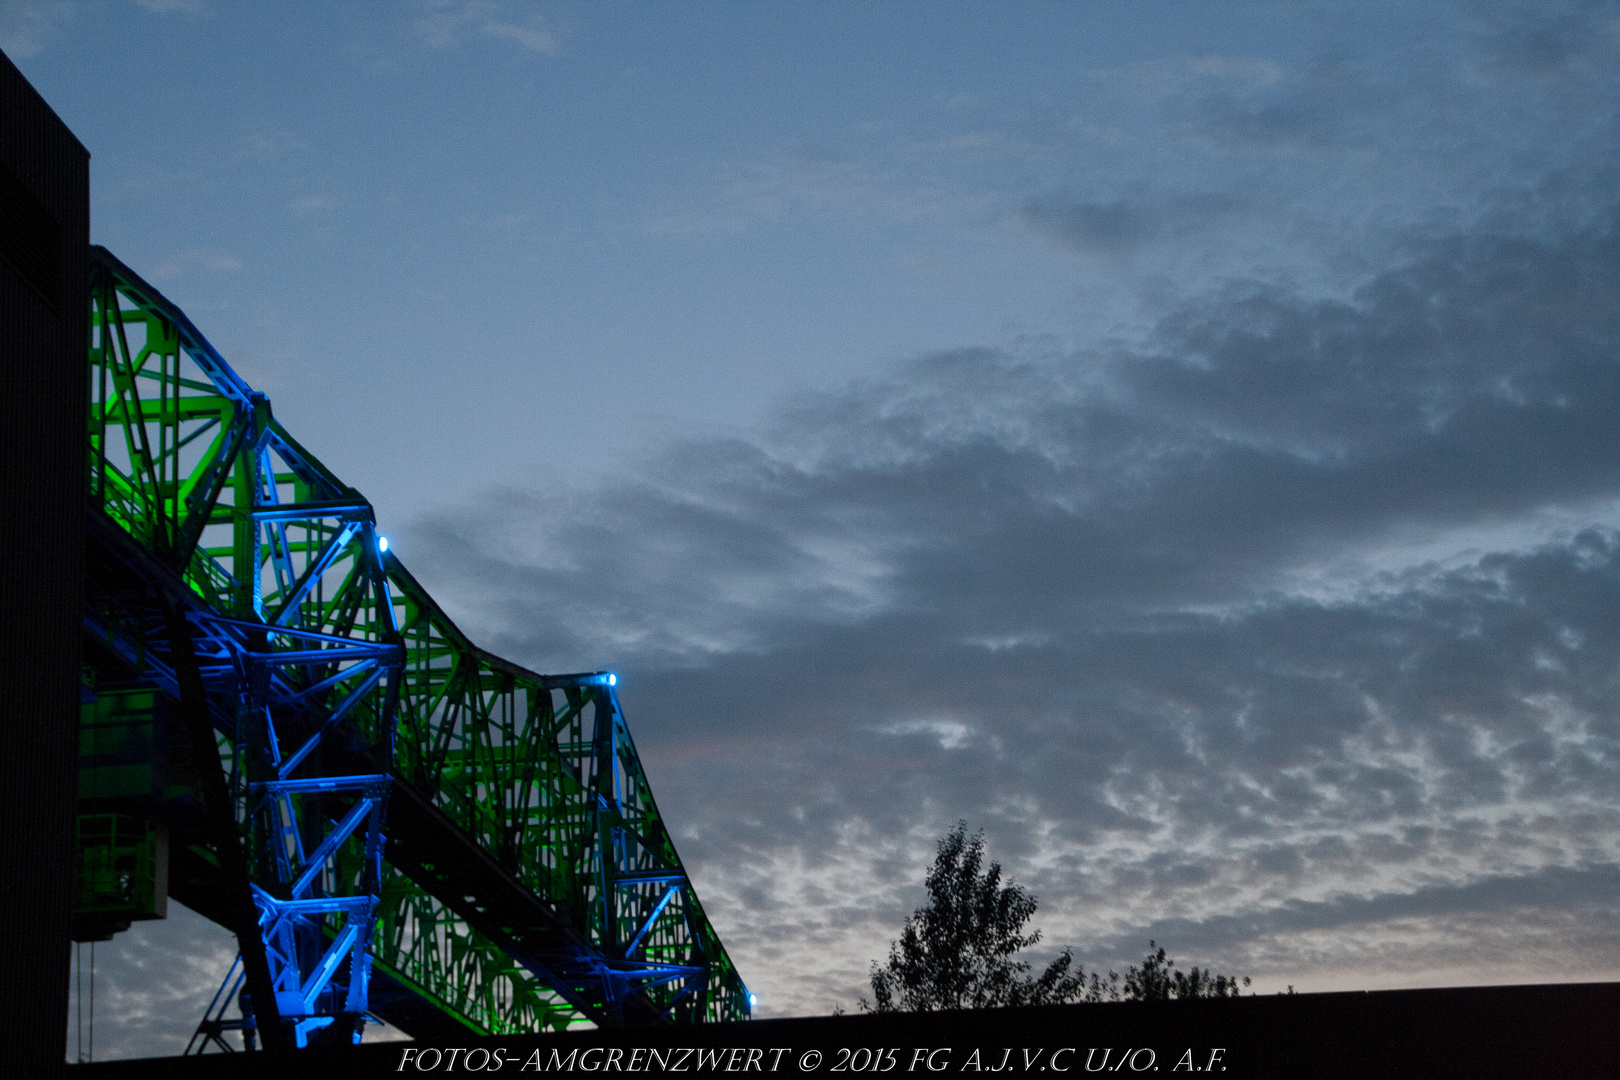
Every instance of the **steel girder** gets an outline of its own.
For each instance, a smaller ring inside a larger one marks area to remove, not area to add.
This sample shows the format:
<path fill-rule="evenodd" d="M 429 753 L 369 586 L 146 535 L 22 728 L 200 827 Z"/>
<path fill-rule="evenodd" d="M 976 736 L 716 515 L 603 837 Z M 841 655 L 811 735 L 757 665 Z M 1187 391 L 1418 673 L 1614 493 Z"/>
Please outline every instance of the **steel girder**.
<path fill-rule="evenodd" d="M 475 647 L 377 536 L 372 507 L 298 444 L 272 417 L 269 401 L 238 376 L 174 305 L 103 249 L 92 249 L 89 446 L 92 558 L 85 625 L 97 657 L 93 694 L 152 687 L 200 718 L 186 781 L 140 803 L 176 833 L 177 898 L 229 923 L 228 863 L 218 835 L 204 829 L 208 762 L 214 756 L 235 834 L 240 836 L 276 1006 L 306 1033 L 336 1017 L 341 1031 L 364 1009 L 371 966 L 387 986 L 478 1032 L 524 1031 L 588 1020 L 602 1025 L 740 1019 L 750 1012 L 748 995 L 697 899 L 654 801 L 607 672 L 543 677 Z M 250 989 L 256 959 L 243 947 Z M 252 994 L 262 1027 L 265 994 Z"/>

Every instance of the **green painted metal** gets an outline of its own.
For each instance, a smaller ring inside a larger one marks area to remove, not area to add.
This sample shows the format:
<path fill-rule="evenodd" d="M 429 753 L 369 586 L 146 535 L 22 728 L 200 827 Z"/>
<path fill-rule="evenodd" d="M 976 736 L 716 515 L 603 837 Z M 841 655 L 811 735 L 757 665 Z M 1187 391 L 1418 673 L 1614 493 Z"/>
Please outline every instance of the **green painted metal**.
<path fill-rule="evenodd" d="M 74 912 L 79 922 L 93 928 L 81 936 L 82 940 L 110 940 L 113 927 L 126 927 L 131 920 L 166 918 L 167 903 L 166 882 L 167 836 L 161 827 L 138 815 L 115 812 L 85 812 L 78 815 L 76 824 L 77 862 L 75 869 Z"/>
<path fill-rule="evenodd" d="M 397 769 L 419 790 L 432 791 L 437 805 L 539 897 L 562 906 L 607 954 L 655 962 L 700 965 L 710 969 L 707 994 L 675 1005 L 674 1016 L 687 1021 L 741 1019 L 749 1013 L 746 992 L 684 873 L 609 685 L 562 686 L 474 647 L 407 572 L 395 563 L 390 580 L 402 605 L 399 618 L 407 659 L 398 711 Z M 433 955 L 412 946 L 431 939 L 414 928 L 454 917 L 400 882 L 402 902 L 380 932 L 379 961 L 417 981 L 436 970 L 491 972 L 507 976 L 508 985 L 455 975 L 432 981 L 435 986 L 494 992 L 509 1005 L 469 997 L 459 1011 L 489 1033 L 537 1027 L 526 1017 L 518 1029 L 514 1017 L 533 1015 L 549 1026 L 563 1026 L 566 1008 L 538 986 L 513 978 L 494 947 L 458 929 L 446 936 L 467 943 L 458 957 Z"/>
<path fill-rule="evenodd" d="M 329 651 L 307 664 L 285 664 L 274 708 L 344 716 L 326 737 L 360 747 L 392 746 L 393 775 L 440 811 L 534 896 L 564 913 L 602 955 L 623 966 L 668 964 L 702 968 L 707 979 L 644 983 L 643 995 L 656 1011 L 686 1022 L 743 1019 L 750 1012 L 747 992 L 699 903 L 656 804 L 609 679 L 542 676 L 481 650 L 466 638 L 394 555 L 360 539 L 372 536 L 372 508 L 293 439 L 271 414 L 269 401 L 241 380 L 176 308 L 109 255 L 93 258 L 88 481 L 92 505 L 181 577 L 200 602 L 221 616 L 374 645 L 403 645 L 404 669 L 387 678 L 378 664 Z M 514 960 L 406 874 L 386 865 L 373 954 L 378 968 L 475 1032 L 513 1032 L 605 1020 L 581 1005 L 589 995 L 563 978 L 547 981 Z M 109 603 L 86 621 L 138 668 L 146 630 Z M 251 760 L 249 732 L 220 738 L 221 763 L 239 793 L 267 764 Z M 252 842 L 255 879 L 270 880 L 272 838 L 242 796 L 235 815 Z M 354 838 L 338 851 L 332 889 L 357 879 L 363 854 Z M 283 650 L 304 646 L 271 632 Z M 339 813 L 305 806 L 287 813 Z"/>

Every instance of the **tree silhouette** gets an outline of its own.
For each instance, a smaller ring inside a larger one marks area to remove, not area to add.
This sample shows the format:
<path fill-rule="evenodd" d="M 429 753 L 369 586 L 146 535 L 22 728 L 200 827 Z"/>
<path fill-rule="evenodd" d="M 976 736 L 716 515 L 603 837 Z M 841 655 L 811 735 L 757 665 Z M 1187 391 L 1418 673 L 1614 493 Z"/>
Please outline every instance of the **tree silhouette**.
<path fill-rule="evenodd" d="M 1127 969 L 1121 996 L 1124 1000 L 1157 1001 L 1177 999 L 1238 997 L 1241 989 L 1250 986 L 1250 977 L 1233 977 L 1194 967 L 1185 973 L 1175 970 L 1175 961 L 1167 958 L 1165 949 L 1150 941 L 1148 955 L 1140 966 L 1134 965 Z"/>
<path fill-rule="evenodd" d="M 872 964 L 870 978 L 874 1001 L 859 1000 L 863 1011 L 890 1012 L 1130 1000 L 1145 1001 L 1235 996 L 1251 982 L 1194 967 L 1185 973 L 1175 970 L 1175 962 L 1153 941 L 1142 964 L 1129 966 L 1122 984 L 1118 973 L 1086 975 L 1067 948 L 1037 976 L 1029 975 L 1030 965 L 1015 958 L 1017 953 L 1040 942 L 1041 931 L 1023 932 L 1037 908 L 1037 899 L 1016 884 L 1001 885 L 1001 867 L 993 860 L 985 869 L 983 830 L 968 837 L 966 823 L 961 821 L 938 843 L 937 854 L 925 882 L 931 900 L 906 919 L 900 939 L 891 943 L 887 965 Z"/>
<path fill-rule="evenodd" d="M 861 1008 L 872 1011 L 918 1011 L 1059 1003 L 1083 998 L 1088 986 L 1083 970 L 1074 966 L 1071 950 L 1066 950 L 1037 977 L 1027 975 L 1031 965 L 1014 959 L 1017 953 L 1041 940 L 1039 930 L 1026 934 L 1022 930 L 1037 908 L 1037 899 L 1015 884 L 1002 885 L 999 863 L 984 864 L 983 831 L 968 837 L 966 823 L 960 821 L 938 844 L 936 859 L 925 880 L 931 901 L 906 920 L 899 940 L 891 943 L 887 966 L 872 965 L 871 982 L 875 1004 L 861 999 Z"/>

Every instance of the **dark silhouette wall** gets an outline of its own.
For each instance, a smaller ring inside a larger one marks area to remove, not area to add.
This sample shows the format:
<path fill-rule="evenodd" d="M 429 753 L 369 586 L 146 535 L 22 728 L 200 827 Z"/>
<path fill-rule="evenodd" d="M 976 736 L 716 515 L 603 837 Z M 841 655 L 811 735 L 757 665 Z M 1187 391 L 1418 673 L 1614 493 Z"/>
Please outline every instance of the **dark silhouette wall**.
<path fill-rule="evenodd" d="M 723 1024 L 430 1040 L 320 1051 L 145 1060 L 78 1066 L 71 1072 L 84 1080 L 282 1079 L 291 1076 L 377 1077 L 422 1075 L 583 1073 L 857 1075 L 936 1076 L 995 1073 L 1087 1076 L 1088 1072 L 1167 1078 L 1196 1073 L 1227 1079 L 1335 1077 L 1349 1080 L 1611 1078 L 1620 1075 L 1620 983 L 1460 988 L 1076 1005 L 768 1020 Z"/>
<path fill-rule="evenodd" d="M 9 1076 L 48 1076 L 64 1068 L 70 963 L 69 924 L 76 777 L 84 509 L 82 491 L 87 330 L 86 262 L 89 228 L 89 154 L 11 62 L 0 53 L 0 364 L 5 374 L 0 386 L 0 1042 Z"/>

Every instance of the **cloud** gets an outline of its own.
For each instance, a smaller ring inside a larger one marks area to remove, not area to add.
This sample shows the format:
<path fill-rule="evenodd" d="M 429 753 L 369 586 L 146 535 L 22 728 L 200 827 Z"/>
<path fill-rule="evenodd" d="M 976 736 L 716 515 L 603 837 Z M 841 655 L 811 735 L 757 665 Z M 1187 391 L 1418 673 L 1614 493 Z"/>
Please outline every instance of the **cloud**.
<path fill-rule="evenodd" d="M 1439 90 L 1440 83 L 1402 80 L 1395 76 L 1374 74 L 1365 67 L 1334 57 L 1324 57 L 1295 71 L 1266 80 L 1257 79 L 1242 87 L 1216 89 L 1203 100 L 1201 118 L 1192 125 L 1195 131 L 1218 142 L 1264 150 L 1308 149 L 1317 150 L 1350 142 L 1377 141 L 1388 135 L 1376 122 L 1415 97 L 1425 98 Z"/>
<path fill-rule="evenodd" d="M 290 208 L 295 215 L 306 216 L 335 208 L 337 200 L 331 196 L 318 194 L 311 194 L 297 198 L 290 204 Z"/>
<path fill-rule="evenodd" d="M 433 47 L 444 48 L 459 44 L 468 35 L 501 38 L 512 41 L 534 52 L 547 55 L 555 53 L 560 47 L 560 39 L 541 16 L 533 15 L 520 22 L 504 18 L 500 4 L 485 0 L 428 0 L 419 6 L 424 13 L 412 23 L 412 31 L 418 39 Z"/>
<path fill-rule="evenodd" d="M 863 155 L 801 144 L 787 147 L 742 163 L 702 166 L 692 178 L 693 189 L 657 199 L 644 225 L 649 232 L 668 235 L 743 231 L 759 223 L 801 217 L 855 221 L 908 221 L 954 215 L 973 199 L 931 184 L 919 183 L 891 161 L 868 162 Z M 971 135 L 886 150 L 904 157 L 951 154 L 980 149 L 981 136 Z"/>
<path fill-rule="evenodd" d="M 1275 61 L 1252 56 L 1230 56 L 1212 53 L 1193 56 L 1160 57 L 1092 68 L 1086 73 L 1088 81 L 1097 86 L 1109 86 L 1126 90 L 1135 99 L 1160 99 L 1180 96 L 1195 88 L 1207 91 L 1213 88 L 1243 90 L 1264 89 L 1284 78 L 1284 68 Z"/>
<path fill-rule="evenodd" d="M 212 14 L 205 0 L 135 0 L 136 4 L 147 12 L 155 14 L 167 14 L 178 13 L 196 16 Z"/>
<path fill-rule="evenodd" d="M 1486 74 L 1509 77 L 1544 77 L 1563 74 L 1573 68 L 1595 60 L 1612 63 L 1620 43 L 1620 7 L 1612 3 L 1577 0 L 1573 2 L 1525 3 L 1520 0 L 1494 0 L 1473 5 L 1472 14 L 1479 53 L 1475 67 Z"/>
<path fill-rule="evenodd" d="M 285 160 L 307 152 L 311 146 L 304 138 L 283 130 L 270 132 L 253 132 L 239 140 L 235 158 L 248 160 L 263 165 Z"/>
<path fill-rule="evenodd" d="M 18 0 L 0 7 L 0 48 L 12 57 L 25 58 L 37 55 L 53 40 L 62 33 L 66 25 L 77 13 L 77 5 L 68 0 Z"/>
<path fill-rule="evenodd" d="M 195 248 L 185 250 L 172 258 L 156 263 L 151 272 L 154 277 L 160 278 L 178 276 L 194 265 L 209 271 L 216 272 L 240 270 L 244 265 L 240 258 L 232 254 Z"/>
<path fill-rule="evenodd" d="M 1147 937 L 1301 983 L 1318 955 L 1387 980 L 1478 960 L 1497 941 L 1505 969 L 1556 978 L 1560 968 L 1504 943 L 1514 922 L 1550 910 L 1594 930 L 1584 971 L 1620 971 L 1615 906 L 1599 888 L 1559 908 L 1558 883 L 1605 880 L 1620 863 L 1619 775 L 1620 535 L 1620 206 L 1559 226 L 1505 217 L 1494 226 L 1410 236 L 1402 253 L 1343 296 L 1316 298 L 1272 285 L 1232 282 L 1169 308 L 1146 340 L 1071 352 L 1037 345 L 942 351 L 870 381 L 790 402 L 758 436 L 669 446 L 634 477 L 595 492 L 505 492 L 415 527 L 399 549 L 478 640 L 543 671 L 615 666 L 661 802 L 727 941 L 782 1011 L 820 1011 L 849 998 L 918 892 L 931 840 L 959 816 L 989 828 L 992 852 L 1039 894 L 1049 943 L 1077 943 L 1092 962 L 1128 962 Z M 1403 961 L 1378 934 L 1422 936 Z"/>
<path fill-rule="evenodd" d="M 235 936 L 172 900 L 165 920 L 134 923 L 132 929 L 96 946 L 94 954 L 89 943 L 76 947 L 75 993 L 69 999 L 68 1060 L 77 1061 L 81 1051 L 99 1061 L 136 1057 L 179 1056 L 236 956 Z"/>
<path fill-rule="evenodd" d="M 1108 201 L 1030 201 L 1021 210 L 1022 221 L 1033 231 L 1078 254 L 1108 257 L 1125 256 L 1151 243 L 1166 241 L 1182 242 L 1243 212 L 1245 204 L 1233 195 L 1219 193 L 1158 195 L 1140 194 Z"/>

